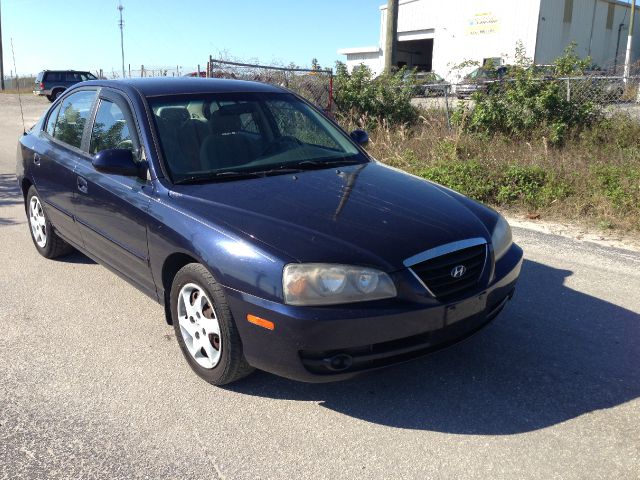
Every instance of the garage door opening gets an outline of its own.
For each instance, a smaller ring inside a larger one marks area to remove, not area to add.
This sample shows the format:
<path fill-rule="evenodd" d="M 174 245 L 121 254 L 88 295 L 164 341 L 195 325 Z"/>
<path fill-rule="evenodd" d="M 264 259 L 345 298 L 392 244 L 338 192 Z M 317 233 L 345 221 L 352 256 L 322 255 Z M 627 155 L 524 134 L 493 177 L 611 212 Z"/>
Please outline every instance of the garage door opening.
<path fill-rule="evenodd" d="M 405 66 L 411 69 L 415 68 L 419 71 L 425 71 L 430 72 L 432 69 L 433 49 L 434 43 L 434 39 L 424 39 L 422 40 L 399 41 L 397 45 L 397 66 L 400 68 Z"/>

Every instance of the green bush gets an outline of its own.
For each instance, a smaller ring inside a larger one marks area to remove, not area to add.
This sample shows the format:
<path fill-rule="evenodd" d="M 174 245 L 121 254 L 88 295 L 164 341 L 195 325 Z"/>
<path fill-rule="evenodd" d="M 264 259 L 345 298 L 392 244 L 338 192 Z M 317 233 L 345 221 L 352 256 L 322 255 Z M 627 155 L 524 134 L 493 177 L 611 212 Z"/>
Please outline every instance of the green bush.
<path fill-rule="evenodd" d="M 424 169 L 419 173 L 422 177 L 448 187 L 470 197 L 483 202 L 494 203 L 495 199 L 495 194 L 498 184 L 495 178 L 491 177 L 485 166 L 476 161 L 459 161 L 453 162 L 441 163 Z"/>
<path fill-rule="evenodd" d="M 364 65 L 354 68 L 350 74 L 343 63 L 337 62 L 336 69 L 334 99 L 338 119 L 346 123 L 357 124 L 363 127 L 371 129 L 385 122 L 393 125 L 414 123 L 418 116 L 417 109 L 410 103 L 413 93 L 414 83 L 413 74 L 404 69 L 391 74 L 386 73 L 374 79 L 370 69 Z"/>
<path fill-rule="evenodd" d="M 610 199 L 614 208 L 622 212 L 630 210 L 632 211 L 640 209 L 640 168 L 634 168 L 630 166 L 602 165 L 595 165 L 592 169 L 596 182 L 594 193 L 596 195 L 600 194 Z"/>
<path fill-rule="evenodd" d="M 599 118 L 597 105 L 590 102 L 567 100 L 564 84 L 560 81 L 542 81 L 539 72 L 525 56 L 523 47 L 519 45 L 516 51 L 516 64 L 510 68 L 508 77 L 499 83 L 491 85 L 486 91 L 480 91 L 474 94 L 475 107 L 470 108 L 460 102 L 453 116 L 453 122 L 467 131 L 488 135 L 499 133 L 514 137 L 529 138 L 536 136 L 544 136 L 553 144 L 560 144 L 565 141 L 568 133 L 576 129 L 583 129 Z M 581 60 L 575 54 L 575 45 L 570 45 L 564 55 L 556 60 L 556 74 L 567 74 L 581 71 L 590 63 L 590 59 Z"/>
<path fill-rule="evenodd" d="M 554 202 L 568 197 L 572 192 L 572 187 L 565 181 L 558 179 L 549 171 L 539 166 L 529 166 L 511 165 L 503 170 L 497 169 L 491 165 L 472 160 L 468 161 L 443 162 L 423 169 L 418 173 L 424 178 L 446 186 L 477 200 L 495 205 L 510 206 L 521 206 L 532 209 L 548 206 Z"/>

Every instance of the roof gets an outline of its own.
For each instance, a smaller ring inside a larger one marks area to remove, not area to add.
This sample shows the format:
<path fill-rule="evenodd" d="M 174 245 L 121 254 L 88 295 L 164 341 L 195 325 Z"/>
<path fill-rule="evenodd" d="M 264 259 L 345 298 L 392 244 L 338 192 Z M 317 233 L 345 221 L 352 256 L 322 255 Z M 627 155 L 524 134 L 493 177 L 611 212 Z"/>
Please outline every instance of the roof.
<path fill-rule="evenodd" d="M 367 47 L 346 48 L 338 50 L 337 54 L 344 55 L 358 54 L 367 53 L 380 53 L 380 47 L 376 46 L 371 46 Z"/>
<path fill-rule="evenodd" d="M 184 77 L 152 77 L 150 78 L 134 78 L 114 80 L 95 80 L 82 82 L 82 86 L 95 86 L 112 87 L 124 90 L 130 89 L 138 91 L 145 97 L 195 93 L 219 93 L 242 92 L 283 92 L 281 88 L 268 84 L 257 82 L 237 80 Z"/>

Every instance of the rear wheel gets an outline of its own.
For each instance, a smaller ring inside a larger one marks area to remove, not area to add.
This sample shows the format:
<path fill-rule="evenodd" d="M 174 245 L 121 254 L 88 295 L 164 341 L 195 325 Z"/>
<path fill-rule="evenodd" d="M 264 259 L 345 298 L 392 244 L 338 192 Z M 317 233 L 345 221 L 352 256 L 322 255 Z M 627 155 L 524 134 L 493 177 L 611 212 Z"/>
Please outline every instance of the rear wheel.
<path fill-rule="evenodd" d="M 57 235 L 46 215 L 41 201 L 35 187 L 31 186 L 27 195 L 26 206 L 32 240 L 39 253 L 46 258 L 51 259 L 68 254 L 73 251 L 72 247 Z"/>
<path fill-rule="evenodd" d="M 185 266 L 175 275 L 170 295 L 171 313 L 177 341 L 187 362 L 197 375 L 213 385 L 224 385 L 235 381 L 254 371 L 244 358 L 241 340 L 222 288 L 208 271 L 200 264 L 193 263 Z"/>
<path fill-rule="evenodd" d="M 53 96 L 51 95 L 46 95 L 46 97 L 51 103 L 55 100 Z"/>
<path fill-rule="evenodd" d="M 53 91 L 51 97 L 52 97 L 52 101 L 54 101 L 61 96 L 64 90 L 60 89 L 58 89 Z"/>

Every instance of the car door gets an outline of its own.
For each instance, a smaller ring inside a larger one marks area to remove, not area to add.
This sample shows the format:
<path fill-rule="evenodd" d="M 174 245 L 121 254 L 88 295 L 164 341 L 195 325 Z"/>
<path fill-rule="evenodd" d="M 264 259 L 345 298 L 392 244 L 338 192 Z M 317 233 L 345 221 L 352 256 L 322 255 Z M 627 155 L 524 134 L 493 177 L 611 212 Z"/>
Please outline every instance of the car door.
<path fill-rule="evenodd" d="M 61 100 L 49 113 L 44 128 L 41 132 L 34 153 L 31 173 L 35 186 L 44 202 L 44 207 L 51 222 L 62 237 L 77 245 L 82 245 L 82 239 L 74 215 L 74 198 L 76 187 L 75 169 L 79 159 L 85 155 L 81 148 L 86 126 L 89 120 L 95 98 L 97 93 L 94 88 L 75 92 Z"/>
<path fill-rule="evenodd" d="M 156 295 L 148 260 L 147 231 L 149 198 L 148 193 L 151 189 L 151 182 L 146 178 L 105 173 L 96 171 L 91 162 L 93 155 L 105 149 L 124 148 L 133 150 L 136 161 L 141 161 L 142 155 L 135 121 L 126 100 L 117 93 L 101 89 L 86 145 L 88 155 L 78 163 L 75 173 L 77 186 L 75 213 L 85 248 L 89 253 L 116 270 L 150 295 Z"/>

